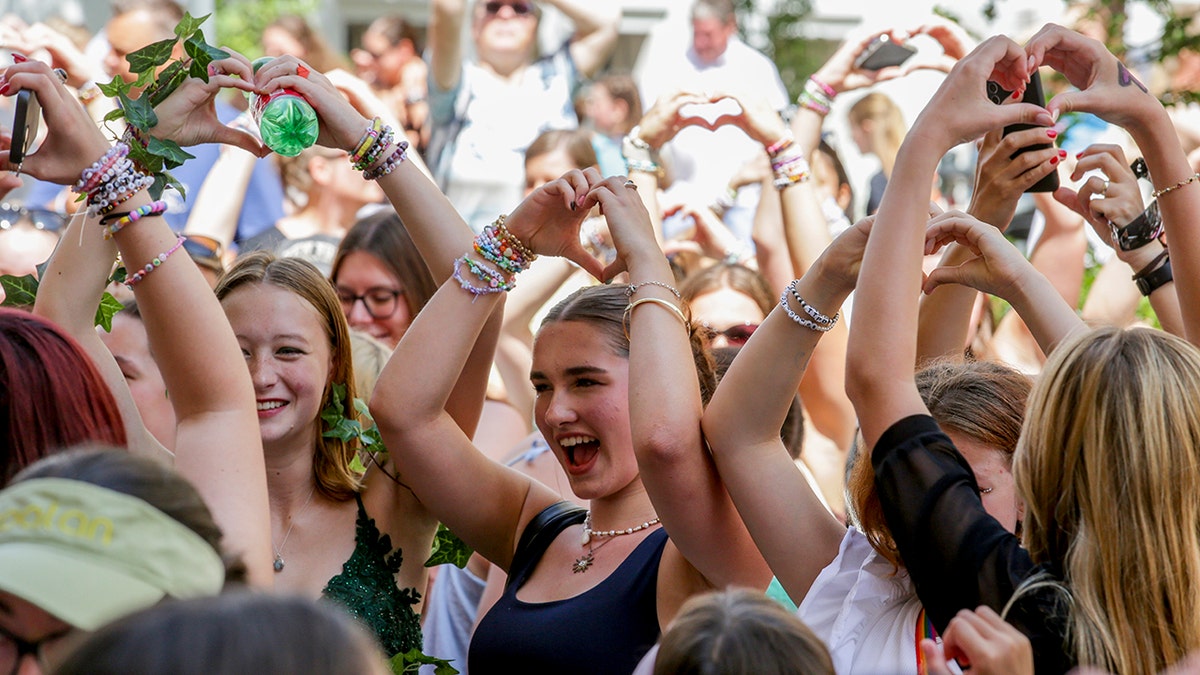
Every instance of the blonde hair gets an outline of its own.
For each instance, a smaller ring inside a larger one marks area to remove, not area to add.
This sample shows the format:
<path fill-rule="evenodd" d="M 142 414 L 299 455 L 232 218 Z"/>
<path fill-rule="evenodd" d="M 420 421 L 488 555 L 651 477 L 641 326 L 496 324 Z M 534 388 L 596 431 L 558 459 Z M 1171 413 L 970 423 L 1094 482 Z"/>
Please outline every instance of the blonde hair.
<path fill-rule="evenodd" d="M 354 402 L 356 391 L 349 329 L 338 298 L 331 284 L 312 263 L 299 258 L 279 257 L 265 251 L 256 251 L 239 257 L 219 281 L 215 291 L 219 300 L 223 300 L 235 289 L 248 284 L 269 284 L 294 293 L 313 307 L 320 317 L 329 342 L 331 358 L 330 373 L 322 394 L 322 408 L 329 406 L 333 398 L 333 384 L 344 385 L 343 415 L 346 419 L 358 420 Z M 361 476 L 350 467 L 358 449 L 356 441 L 345 441 L 317 433 L 314 449 L 313 470 L 317 489 L 328 498 L 339 501 L 350 499 L 361 487 Z M 320 429 L 325 423 L 318 418 Z"/>
<path fill-rule="evenodd" d="M 1200 436 L 1200 352 L 1183 340 L 1156 330 L 1105 328 L 1094 330 L 1056 348 L 1030 396 L 1029 409 L 1014 461 L 1014 479 L 1026 506 L 1023 542 L 1035 563 L 1046 563 L 1059 572 L 1071 598 L 1068 641 L 1078 663 L 1128 675 L 1157 673 L 1200 646 Z M 1020 596 L 1040 580 L 1030 579 L 1017 590 Z"/>
<path fill-rule="evenodd" d="M 885 176 L 890 178 L 897 154 L 907 132 L 907 126 L 900 108 L 885 94 L 875 92 L 865 96 L 854 103 L 848 112 L 848 121 L 857 126 L 862 126 L 864 122 L 870 121 L 874 123 L 869 133 L 872 145 L 872 153 L 879 158 Z"/>

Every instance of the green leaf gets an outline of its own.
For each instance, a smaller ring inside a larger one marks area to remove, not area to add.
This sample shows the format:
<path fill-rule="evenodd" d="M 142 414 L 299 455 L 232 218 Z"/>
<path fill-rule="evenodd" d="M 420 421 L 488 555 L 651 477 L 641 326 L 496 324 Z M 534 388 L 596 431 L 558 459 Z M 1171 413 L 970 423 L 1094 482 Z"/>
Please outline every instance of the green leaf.
<path fill-rule="evenodd" d="M 124 283 L 127 277 L 127 271 L 124 265 L 117 265 L 108 280 L 108 283 Z"/>
<path fill-rule="evenodd" d="M 104 95 L 111 98 L 115 98 L 122 94 L 127 94 L 130 90 L 132 85 L 119 77 L 115 77 L 110 82 L 97 85 Z"/>
<path fill-rule="evenodd" d="M 213 61 L 228 58 L 229 53 L 205 43 L 202 31 L 197 31 L 196 35 L 186 40 L 184 44 L 185 53 L 193 60 L 191 71 L 194 77 L 199 77 L 207 83 L 208 79 L 207 67 Z M 197 67 L 204 74 L 196 75 Z"/>
<path fill-rule="evenodd" d="M 143 131 L 147 131 L 157 125 L 158 121 L 157 116 L 146 97 L 130 100 L 127 96 L 121 95 L 121 100 L 128 122 Z"/>
<path fill-rule="evenodd" d="M 163 166 L 167 169 L 172 169 L 179 166 L 188 160 L 194 159 L 194 156 L 185 151 L 174 141 L 161 139 L 150 136 L 146 149 L 150 153 L 162 158 Z"/>
<path fill-rule="evenodd" d="M 112 327 L 112 322 L 114 315 L 123 309 L 123 304 L 112 295 L 106 291 L 103 295 L 97 309 L 94 321 L 96 325 L 111 333 Z"/>
<path fill-rule="evenodd" d="M 133 84 L 133 88 L 141 89 L 146 87 L 156 80 L 155 76 L 156 71 L 152 69 L 140 73 Z"/>
<path fill-rule="evenodd" d="M 189 73 L 187 67 L 180 61 L 173 61 L 160 72 L 153 86 L 148 89 L 144 96 L 149 100 L 151 107 L 158 107 L 187 78 Z"/>
<path fill-rule="evenodd" d="M 397 675 L 404 675 L 412 673 L 417 673 L 421 665 L 435 665 L 435 675 L 456 675 L 460 672 L 452 666 L 449 660 L 428 656 L 421 652 L 420 648 L 413 648 L 409 652 L 396 654 L 389 661 L 390 669 Z"/>
<path fill-rule="evenodd" d="M 355 454 L 350 463 L 350 470 L 360 475 L 365 474 L 367 470 L 366 466 L 359 455 Z"/>
<path fill-rule="evenodd" d="M 124 110 L 118 108 L 108 112 L 104 117 L 102 121 L 104 122 L 108 122 L 123 118 L 125 114 Z"/>
<path fill-rule="evenodd" d="M 185 40 L 198 30 L 211 14 L 207 14 L 201 17 L 193 17 L 189 13 L 185 12 L 183 17 L 173 31 L 178 38 Z"/>
<path fill-rule="evenodd" d="M 153 43 L 126 55 L 126 59 L 129 63 L 131 72 L 140 74 L 148 70 L 153 71 L 164 64 L 171 58 L 177 39 L 173 37 Z"/>
<path fill-rule="evenodd" d="M 36 298 L 39 282 L 31 273 L 20 277 L 5 274 L 0 276 L 0 287 L 6 296 L 0 306 L 11 307 L 32 307 Z"/>
<path fill-rule="evenodd" d="M 453 564 L 460 568 L 465 568 L 473 552 L 471 548 L 443 524 L 439 524 L 429 558 L 424 564 L 425 567 L 431 567 L 443 564 Z"/>

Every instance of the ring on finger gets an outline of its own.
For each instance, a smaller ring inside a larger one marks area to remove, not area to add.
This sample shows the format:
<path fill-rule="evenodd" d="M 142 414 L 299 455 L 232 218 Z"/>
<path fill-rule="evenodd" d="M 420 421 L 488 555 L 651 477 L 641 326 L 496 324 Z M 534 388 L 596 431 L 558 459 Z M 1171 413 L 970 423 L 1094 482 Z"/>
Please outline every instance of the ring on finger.
<path fill-rule="evenodd" d="M 1099 195 L 1103 197 L 1107 195 L 1107 192 L 1110 184 L 1110 180 L 1104 179 L 1102 188 L 1098 192 Z"/>
<path fill-rule="evenodd" d="M 66 70 L 60 67 L 53 69 L 53 73 L 58 77 L 61 83 L 65 84 L 68 79 L 68 75 Z"/>
<path fill-rule="evenodd" d="M 633 181 L 631 179 L 627 179 L 623 186 L 626 188 L 630 188 L 636 190 L 638 189 L 638 185 Z"/>

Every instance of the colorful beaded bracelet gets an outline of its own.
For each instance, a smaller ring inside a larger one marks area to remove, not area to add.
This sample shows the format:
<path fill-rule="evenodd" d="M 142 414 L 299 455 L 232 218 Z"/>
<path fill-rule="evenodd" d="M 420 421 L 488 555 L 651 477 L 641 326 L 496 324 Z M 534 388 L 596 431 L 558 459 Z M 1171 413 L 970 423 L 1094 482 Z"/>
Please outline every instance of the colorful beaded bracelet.
<path fill-rule="evenodd" d="M 143 267 L 135 272 L 129 275 L 124 283 L 127 287 L 131 289 L 153 271 L 163 264 L 166 260 L 170 256 L 181 248 L 186 240 L 184 237 L 180 236 L 171 248 L 155 257 Z"/>
<path fill-rule="evenodd" d="M 390 174 L 398 166 L 406 160 L 409 143 L 406 141 L 401 141 L 395 148 L 394 152 L 382 163 L 371 169 L 363 171 L 363 178 L 367 180 L 376 180 Z"/>
<path fill-rule="evenodd" d="M 104 239 L 110 239 L 124 227 L 144 217 L 161 215 L 167 211 L 167 204 L 163 201 L 155 201 L 140 207 L 134 211 L 121 214 L 113 214 L 101 219 L 101 224 L 104 228 Z"/>

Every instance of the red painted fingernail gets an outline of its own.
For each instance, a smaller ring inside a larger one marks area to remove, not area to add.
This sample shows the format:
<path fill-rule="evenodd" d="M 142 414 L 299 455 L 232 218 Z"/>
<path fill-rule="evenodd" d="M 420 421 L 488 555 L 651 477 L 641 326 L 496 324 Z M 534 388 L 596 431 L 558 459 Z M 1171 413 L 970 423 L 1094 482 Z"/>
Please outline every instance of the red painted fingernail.
<path fill-rule="evenodd" d="M 1081 159 L 1083 154 L 1083 152 L 1081 152 L 1076 154 L 1076 159 Z"/>
<path fill-rule="evenodd" d="M 1056 138 L 1058 134 L 1057 130 L 1052 129 L 1048 129 L 1046 132 L 1048 137 L 1052 139 Z"/>
<path fill-rule="evenodd" d="M 13 51 L 12 56 L 14 63 L 22 63 L 27 61 L 27 57 L 22 54 Z"/>
<path fill-rule="evenodd" d="M 1011 97 L 1015 100 L 1021 98 L 1022 93 L 1018 90 L 1013 92 L 1013 96 Z"/>
<path fill-rule="evenodd" d="M 1050 159 L 1050 164 L 1052 165 L 1056 165 L 1059 161 L 1059 156 L 1055 156 Z"/>
<path fill-rule="evenodd" d="M 0 86 L 0 95 L 4 95 L 7 94 L 10 85 L 7 82 Z"/>
<path fill-rule="evenodd" d="M 1066 158 L 1067 154 L 1067 151 L 1060 149 L 1058 152 L 1059 157 L 1062 158 Z"/>

